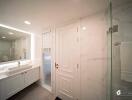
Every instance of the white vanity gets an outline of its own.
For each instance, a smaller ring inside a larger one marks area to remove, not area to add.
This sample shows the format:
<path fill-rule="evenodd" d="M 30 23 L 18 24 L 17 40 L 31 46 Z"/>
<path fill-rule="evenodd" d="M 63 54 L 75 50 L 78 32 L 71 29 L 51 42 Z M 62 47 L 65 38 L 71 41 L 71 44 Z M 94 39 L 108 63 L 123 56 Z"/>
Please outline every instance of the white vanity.
<path fill-rule="evenodd" d="M 36 63 L 34 60 L 34 62 L 30 59 L 36 59 L 34 58 L 33 57 L 34 53 L 35 53 L 31 45 L 32 44 L 34 45 L 31 40 L 33 40 L 32 37 L 32 33 L 23 31 L 18 29 L 14 28 L 4 25 L 0 25 L 0 100 L 5 100 L 12 96 L 18 92 L 22 90 L 33 83 L 39 80 L 40 78 L 40 69 L 38 64 L 38 66 L 34 65 Z M 33 62 L 34 64 L 32 64 Z"/>
<path fill-rule="evenodd" d="M 40 74 L 40 70 L 39 66 L 26 65 L 24 66 L 20 66 L 13 68 L 9 68 L 7 71 L 7 69 L 4 71 L 0 71 L 0 100 L 5 100 L 10 97 L 17 93 L 18 92 L 22 90 L 33 83 L 39 80 L 40 79 L 39 72 Z"/>

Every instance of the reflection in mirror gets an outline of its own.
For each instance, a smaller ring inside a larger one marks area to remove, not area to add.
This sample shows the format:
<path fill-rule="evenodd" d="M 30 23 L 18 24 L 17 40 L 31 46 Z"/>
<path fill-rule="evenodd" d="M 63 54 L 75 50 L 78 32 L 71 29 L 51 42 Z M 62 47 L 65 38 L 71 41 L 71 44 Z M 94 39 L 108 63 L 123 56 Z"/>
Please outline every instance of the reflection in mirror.
<path fill-rule="evenodd" d="M 9 28 L 0 27 L 0 62 L 6 62 L 15 60 L 30 59 L 31 57 L 30 48 L 31 50 L 31 36 L 32 35 L 28 34 L 14 30 L 8 29 Z"/>

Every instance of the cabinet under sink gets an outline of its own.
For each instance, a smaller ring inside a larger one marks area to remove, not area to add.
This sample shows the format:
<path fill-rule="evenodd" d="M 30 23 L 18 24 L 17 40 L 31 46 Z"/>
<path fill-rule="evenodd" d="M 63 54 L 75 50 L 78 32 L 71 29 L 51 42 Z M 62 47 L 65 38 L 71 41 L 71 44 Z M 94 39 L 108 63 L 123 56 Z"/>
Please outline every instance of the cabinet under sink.
<path fill-rule="evenodd" d="M 33 83 L 39 80 L 40 78 L 40 71 L 39 67 L 33 67 L 35 68 L 31 67 L 26 67 L 24 68 L 29 70 L 26 70 L 22 69 L 21 68 L 20 73 L 16 74 L 13 75 L 12 73 L 14 72 L 11 73 L 12 75 L 8 77 L 0 80 L 0 100 L 5 100 L 12 96 L 18 92 L 22 90 Z M 16 71 L 17 70 L 15 69 L 10 69 L 11 71 L 15 71 L 14 70 L 17 72 L 18 70 Z"/>

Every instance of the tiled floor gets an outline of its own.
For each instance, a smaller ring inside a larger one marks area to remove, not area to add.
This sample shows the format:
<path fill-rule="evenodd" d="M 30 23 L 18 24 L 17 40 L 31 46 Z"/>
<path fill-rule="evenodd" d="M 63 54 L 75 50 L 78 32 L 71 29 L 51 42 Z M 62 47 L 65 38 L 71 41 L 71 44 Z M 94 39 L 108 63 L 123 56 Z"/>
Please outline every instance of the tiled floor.
<path fill-rule="evenodd" d="M 54 100 L 54 96 L 46 90 L 40 86 L 36 84 L 34 84 L 26 88 L 20 92 L 8 99 L 9 100 Z"/>

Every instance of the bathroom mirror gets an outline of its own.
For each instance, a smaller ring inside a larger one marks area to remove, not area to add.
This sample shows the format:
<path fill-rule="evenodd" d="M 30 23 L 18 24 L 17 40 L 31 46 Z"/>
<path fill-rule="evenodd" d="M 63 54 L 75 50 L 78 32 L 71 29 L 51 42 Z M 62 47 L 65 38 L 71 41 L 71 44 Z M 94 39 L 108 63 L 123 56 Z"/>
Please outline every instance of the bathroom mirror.
<path fill-rule="evenodd" d="M 28 33 L 21 32 L 14 30 L 3 27 L 0 27 L 0 63 L 5 62 L 11 61 L 18 60 L 30 59 L 31 57 L 31 51 L 30 53 L 31 47 L 31 34 L 26 34 Z"/>

